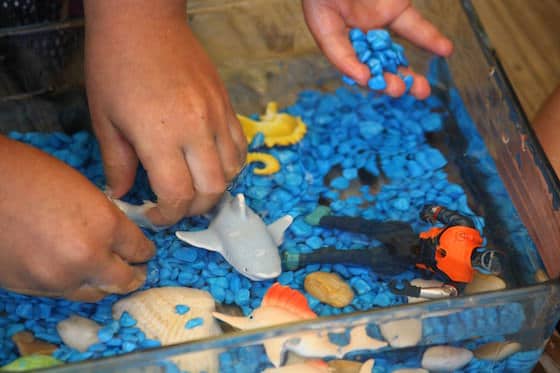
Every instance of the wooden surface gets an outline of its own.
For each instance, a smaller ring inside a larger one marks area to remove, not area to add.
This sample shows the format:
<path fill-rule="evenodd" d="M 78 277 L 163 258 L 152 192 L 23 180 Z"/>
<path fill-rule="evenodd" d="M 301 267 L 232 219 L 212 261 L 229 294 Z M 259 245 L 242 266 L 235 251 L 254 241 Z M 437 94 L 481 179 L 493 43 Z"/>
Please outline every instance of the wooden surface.
<path fill-rule="evenodd" d="M 532 120 L 540 106 L 546 98 L 560 82 L 560 0 L 472 0 L 481 22 L 487 33 L 491 43 L 496 51 L 529 119 Z"/>

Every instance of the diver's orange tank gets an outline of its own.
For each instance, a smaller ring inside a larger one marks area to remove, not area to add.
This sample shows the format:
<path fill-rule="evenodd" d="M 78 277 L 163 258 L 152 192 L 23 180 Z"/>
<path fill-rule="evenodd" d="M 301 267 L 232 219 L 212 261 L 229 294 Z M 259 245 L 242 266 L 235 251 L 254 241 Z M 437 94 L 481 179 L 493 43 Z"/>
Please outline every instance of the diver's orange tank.
<path fill-rule="evenodd" d="M 449 277 L 453 281 L 467 283 L 472 281 L 474 273 L 474 269 L 472 268 L 471 257 L 474 250 L 482 245 L 483 241 L 478 230 L 469 227 L 459 226 L 454 226 L 445 228 L 434 227 L 427 231 L 420 233 L 420 238 L 425 239 L 435 238 L 441 233 L 436 250 L 435 259 L 437 263 L 437 267 Z M 417 267 L 426 268 L 422 264 Z"/>

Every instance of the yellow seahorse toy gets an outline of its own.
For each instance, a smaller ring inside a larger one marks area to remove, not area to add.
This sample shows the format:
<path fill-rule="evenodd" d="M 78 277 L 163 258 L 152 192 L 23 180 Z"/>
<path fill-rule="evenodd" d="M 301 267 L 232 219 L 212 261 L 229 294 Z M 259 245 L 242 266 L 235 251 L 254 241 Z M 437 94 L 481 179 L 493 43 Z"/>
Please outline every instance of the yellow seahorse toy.
<path fill-rule="evenodd" d="M 249 144 L 260 131 L 264 136 L 264 143 L 268 148 L 278 145 L 284 146 L 294 144 L 300 141 L 306 133 L 307 129 L 306 125 L 299 117 L 295 117 L 285 113 L 277 113 L 277 102 L 268 102 L 265 114 L 260 116 L 260 121 L 254 120 L 239 114 L 237 116 L 241 124 L 241 126 Z M 254 170 L 254 174 L 265 175 L 269 175 L 276 172 L 281 168 L 278 160 L 271 155 L 266 153 L 249 153 L 247 159 L 247 164 L 254 162 L 261 162 L 265 166 Z"/>

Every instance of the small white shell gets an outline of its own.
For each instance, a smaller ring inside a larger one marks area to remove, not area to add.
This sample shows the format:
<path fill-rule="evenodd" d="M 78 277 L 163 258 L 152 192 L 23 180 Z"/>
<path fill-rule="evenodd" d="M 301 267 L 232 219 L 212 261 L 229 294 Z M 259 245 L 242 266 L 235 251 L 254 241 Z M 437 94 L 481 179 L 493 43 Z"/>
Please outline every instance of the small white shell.
<path fill-rule="evenodd" d="M 449 346 L 435 346 L 427 349 L 424 353 L 421 364 L 423 368 L 427 369 L 430 371 L 451 372 L 461 368 L 466 365 L 472 360 L 473 354 L 470 350 L 466 349 Z"/>
<path fill-rule="evenodd" d="M 57 324 L 57 332 L 64 343 L 68 346 L 82 352 L 86 351 L 90 346 L 99 342 L 98 337 L 98 332 L 101 326 L 89 319 L 75 315 L 73 315 Z"/>
<path fill-rule="evenodd" d="M 208 292 L 196 289 L 179 287 L 164 287 L 162 288 L 154 288 L 136 293 L 115 303 L 113 307 L 113 316 L 117 321 L 123 312 L 127 311 L 137 322 L 137 326 L 150 338 L 159 340 L 162 345 L 169 345 L 222 334 L 219 326 L 212 316 L 212 313 L 215 309 L 215 301 Z M 218 351 L 214 350 L 205 352 L 193 353 L 172 360 L 182 369 L 191 372 L 217 372 L 219 368 Z M 190 329 L 185 328 L 186 322 L 194 318 L 203 318 L 203 325 Z M 191 309 L 186 313 L 181 315 L 176 312 L 175 305 L 187 305 Z"/>

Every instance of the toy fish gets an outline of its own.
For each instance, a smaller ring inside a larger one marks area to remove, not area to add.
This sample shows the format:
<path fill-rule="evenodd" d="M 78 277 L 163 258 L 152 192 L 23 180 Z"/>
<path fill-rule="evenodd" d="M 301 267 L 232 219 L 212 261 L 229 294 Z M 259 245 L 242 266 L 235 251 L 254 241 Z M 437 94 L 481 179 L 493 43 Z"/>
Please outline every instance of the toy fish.
<path fill-rule="evenodd" d="M 218 208 L 218 212 L 210 224 L 207 230 L 194 232 L 179 231 L 175 233 L 179 239 L 192 245 L 220 253 L 238 272 L 253 280 L 258 281 L 276 278 L 281 274 L 281 262 L 278 247 L 282 242 L 284 233 L 293 220 L 291 216 L 286 215 L 267 226 L 258 215 L 247 206 L 243 194 L 238 194 L 235 198 L 226 192 Z"/>
<path fill-rule="evenodd" d="M 149 229 L 153 231 L 158 231 L 166 228 L 169 226 L 156 226 L 150 221 L 146 215 L 147 211 L 156 206 L 155 202 L 148 201 L 144 201 L 143 205 L 135 205 L 122 201 L 122 200 L 110 198 L 112 201 L 126 216 L 140 227 Z"/>
<path fill-rule="evenodd" d="M 349 352 L 360 350 L 374 350 L 387 346 L 387 342 L 374 339 L 368 336 L 366 330 L 366 325 L 353 328 L 350 332 L 350 343 L 344 346 L 336 345 L 329 340 L 328 331 L 314 331 L 301 333 L 295 336 L 272 338 L 264 342 L 264 347 L 267 355 L 272 364 L 277 368 L 281 365 L 286 351 L 291 351 L 301 356 L 318 358 L 331 357 L 341 358 Z M 310 309 L 305 296 L 301 293 L 288 287 L 275 283 L 266 293 L 259 308 L 255 309 L 249 317 L 238 317 L 226 315 L 215 312 L 212 314 L 215 318 L 242 330 L 247 330 L 303 320 L 316 319 L 317 315 Z"/>

